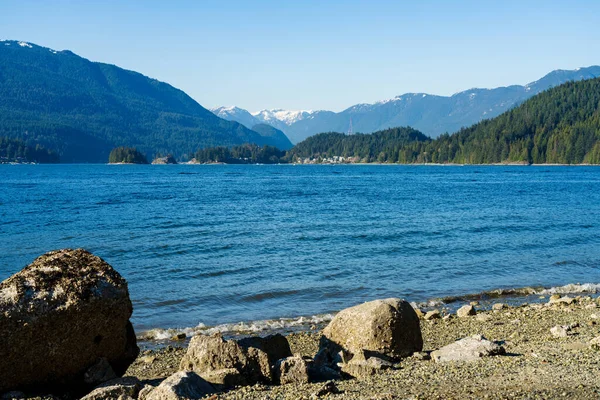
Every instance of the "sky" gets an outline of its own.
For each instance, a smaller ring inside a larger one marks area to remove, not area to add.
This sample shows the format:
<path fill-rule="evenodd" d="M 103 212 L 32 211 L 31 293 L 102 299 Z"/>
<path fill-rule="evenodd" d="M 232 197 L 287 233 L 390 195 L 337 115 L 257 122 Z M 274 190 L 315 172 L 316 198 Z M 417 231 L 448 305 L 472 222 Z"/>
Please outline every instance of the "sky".
<path fill-rule="evenodd" d="M 276 0 L 118 1 L 114 0 L 66 1 L 0 0 L 0 39 L 22 40 L 58 50 L 68 49 L 83 57 L 137 71 L 182 89 L 206 108 L 235 105 L 253 111 L 272 108 L 340 111 L 356 103 L 370 103 L 410 92 L 448 95 L 475 87 L 487 88 L 532 82 L 555 69 L 569 69 L 600 64 L 600 1 L 508 0 L 501 1 L 383 0 L 298 1 Z"/>

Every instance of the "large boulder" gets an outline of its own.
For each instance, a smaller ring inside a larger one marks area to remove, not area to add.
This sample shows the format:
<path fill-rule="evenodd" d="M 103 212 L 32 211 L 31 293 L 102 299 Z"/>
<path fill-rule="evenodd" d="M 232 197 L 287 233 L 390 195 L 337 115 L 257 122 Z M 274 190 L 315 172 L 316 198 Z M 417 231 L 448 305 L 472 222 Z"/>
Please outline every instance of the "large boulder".
<path fill-rule="evenodd" d="M 212 384 L 228 387 L 236 385 L 249 385 L 257 383 L 269 383 L 273 380 L 271 365 L 267 353 L 259 349 L 252 347 L 245 348 L 241 346 L 234 340 L 224 340 L 220 334 L 210 336 L 202 335 L 194 336 L 190 341 L 187 352 L 181 360 L 180 369 L 186 371 L 193 371 Z"/>
<path fill-rule="evenodd" d="M 129 320 L 133 310 L 126 281 L 108 264 L 100 258 L 82 249 L 52 251 L 39 257 L 32 263 L 0 284 L 0 392 L 18 388 L 51 387 L 55 388 L 84 386 L 99 383 L 94 377 L 104 376 L 108 379 L 121 376 L 139 353 L 133 328 Z"/>
<path fill-rule="evenodd" d="M 371 357 L 377 357 L 388 360 L 394 360 L 409 356 L 414 352 L 422 350 L 423 344 L 419 319 L 412 306 L 406 301 L 395 298 L 376 300 L 345 309 L 339 312 L 324 330 L 320 345 L 320 353 L 326 352 L 332 356 L 332 362 L 336 362 L 336 357 L 342 352 L 343 363 L 354 358 L 367 359 Z"/>

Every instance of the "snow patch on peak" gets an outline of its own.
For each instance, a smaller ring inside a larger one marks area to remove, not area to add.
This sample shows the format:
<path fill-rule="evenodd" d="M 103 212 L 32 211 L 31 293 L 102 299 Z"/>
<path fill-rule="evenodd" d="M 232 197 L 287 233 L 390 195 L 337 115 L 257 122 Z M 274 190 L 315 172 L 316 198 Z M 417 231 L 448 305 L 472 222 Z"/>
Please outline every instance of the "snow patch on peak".
<path fill-rule="evenodd" d="M 32 48 L 34 47 L 30 44 L 26 42 L 18 42 L 18 45 L 22 47 Z"/>
<path fill-rule="evenodd" d="M 298 110 L 294 111 L 279 109 L 266 109 L 261 111 L 250 113 L 255 117 L 265 122 L 277 120 L 282 122 L 288 126 L 294 123 L 307 118 L 315 112 L 312 110 Z"/>

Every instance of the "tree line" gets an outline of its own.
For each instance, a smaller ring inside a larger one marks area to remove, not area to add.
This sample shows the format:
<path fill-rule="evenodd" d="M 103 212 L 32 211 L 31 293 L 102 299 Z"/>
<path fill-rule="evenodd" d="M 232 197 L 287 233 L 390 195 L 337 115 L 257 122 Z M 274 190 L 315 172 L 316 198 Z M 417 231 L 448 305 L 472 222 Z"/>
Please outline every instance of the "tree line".
<path fill-rule="evenodd" d="M 58 154 L 46 148 L 39 144 L 29 145 L 25 142 L 21 140 L 4 137 L 0 137 L 0 162 L 24 162 L 47 163 L 59 163 L 59 158 Z"/>

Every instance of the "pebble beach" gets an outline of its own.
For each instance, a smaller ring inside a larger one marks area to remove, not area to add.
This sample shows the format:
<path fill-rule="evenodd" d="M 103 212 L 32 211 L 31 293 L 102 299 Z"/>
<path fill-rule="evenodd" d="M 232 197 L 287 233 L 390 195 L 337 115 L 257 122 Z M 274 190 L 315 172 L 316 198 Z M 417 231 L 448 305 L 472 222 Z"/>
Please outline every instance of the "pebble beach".
<path fill-rule="evenodd" d="M 480 310 L 474 315 L 463 317 L 441 312 L 440 318 L 428 320 L 420 319 L 425 351 L 396 363 L 393 368 L 380 371 L 370 376 L 354 379 L 334 381 L 339 393 L 327 393 L 317 396 L 324 383 L 292 384 L 277 386 L 257 385 L 238 388 L 206 398 L 221 399 L 300 399 L 323 398 L 358 399 L 514 399 L 547 399 L 551 398 L 596 399 L 600 398 L 600 383 L 599 376 L 600 352 L 590 342 L 600 335 L 600 300 L 589 297 L 565 298 L 569 301 L 555 301 L 511 307 L 498 305 L 499 310 Z M 163 348 L 144 351 L 125 373 L 155 386 L 177 370 L 186 348 L 175 344 Z M 428 353 L 462 338 L 478 334 L 500 343 L 506 349 L 506 355 L 481 358 L 475 361 L 437 363 L 428 358 Z M 317 353 L 320 331 L 294 333 L 287 336 L 293 353 L 312 357 Z M 555 337 L 550 331 L 555 326 L 569 327 L 565 337 Z"/>

